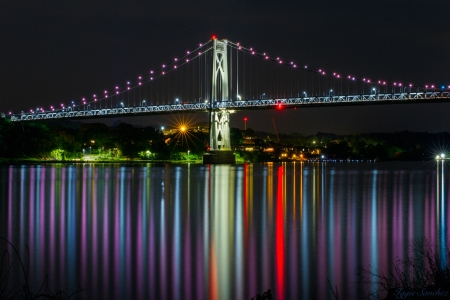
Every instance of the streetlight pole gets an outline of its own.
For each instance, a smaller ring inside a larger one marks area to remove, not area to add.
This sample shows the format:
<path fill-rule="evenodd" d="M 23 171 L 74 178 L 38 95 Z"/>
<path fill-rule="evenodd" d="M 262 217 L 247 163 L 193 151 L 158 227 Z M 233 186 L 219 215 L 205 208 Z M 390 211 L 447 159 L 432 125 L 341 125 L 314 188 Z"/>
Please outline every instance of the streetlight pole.
<path fill-rule="evenodd" d="M 188 162 L 190 159 L 190 150 L 188 150 Z"/>

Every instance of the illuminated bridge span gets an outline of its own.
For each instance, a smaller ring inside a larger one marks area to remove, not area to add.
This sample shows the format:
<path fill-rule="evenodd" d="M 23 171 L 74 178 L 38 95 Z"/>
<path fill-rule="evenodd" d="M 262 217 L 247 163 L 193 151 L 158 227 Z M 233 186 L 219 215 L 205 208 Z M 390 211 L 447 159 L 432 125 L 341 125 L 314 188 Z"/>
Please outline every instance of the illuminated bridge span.
<path fill-rule="evenodd" d="M 78 99 L 16 113 L 9 112 L 7 116 L 14 122 L 59 119 L 75 119 L 126 116 L 138 116 L 179 112 L 208 112 L 210 116 L 210 153 L 204 156 L 208 162 L 227 162 L 234 161 L 234 156 L 230 153 L 230 113 L 236 110 L 265 109 L 272 109 L 320 106 L 434 102 L 450 101 L 450 85 L 436 86 L 432 84 L 420 86 L 410 83 L 392 82 L 382 79 L 359 78 L 352 75 L 331 72 L 290 61 L 226 40 L 219 40 L 214 37 L 205 44 L 200 44 L 194 51 L 187 51 L 181 56 L 172 59 L 170 63 L 162 64 L 156 69 L 150 70 L 132 80 L 105 90 Z M 212 159 L 218 152 L 220 155 Z"/>
<path fill-rule="evenodd" d="M 384 94 L 337 96 L 317 96 L 297 98 L 277 99 L 265 99 L 218 102 L 211 108 L 216 109 L 224 108 L 232 110 L 271 109 L 302 107 L 314 107 L 340 105 L 388 104 L 437 102 L 450 100 L 450 91 L 443 91 L 441 92 L 401 93 L 393 94 Z M 11 115 L 11 121 L 25 121 L 49 119 L 72 118 L 94 118 L 122 116 L 138 116 L 179 112 L 208 112 L 211 107 L 209 102 L 204 103 L 187 103 L 185 104 L 136 106 L 113 108 L 83 109 L 78 110 L 69 108 L 64 110 L 52 111 L 36 113 L 28 113 L 20 115 Z"/>

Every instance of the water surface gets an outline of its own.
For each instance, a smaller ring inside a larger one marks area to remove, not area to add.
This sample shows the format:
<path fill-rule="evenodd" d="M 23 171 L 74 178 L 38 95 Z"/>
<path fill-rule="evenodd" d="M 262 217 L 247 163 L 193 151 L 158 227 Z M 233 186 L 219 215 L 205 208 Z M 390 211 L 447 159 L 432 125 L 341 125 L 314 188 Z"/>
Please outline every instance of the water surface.
<path fill-rule="evenodd" d="M 372 265 L 384 272 L 392 269 L 398 259 L 412 254 L 410 246 L 414 239 L 426 237 L 430 243 L 440 246 L 448 243 L 447 171 L 435 162 L 387 163 L 329 163 L 273 163 L 246 165 L 230 165 L 84 164 L 13 165 L 0 167 L 0 234 L 17 246 L 22 257 L 26 257 L 26 245 L 30 251 L 30 281 L 36 289 L 47 273 L 51 289 L 63 289 L 69 293 L 81 288 L 86 289 L 78 296 L 88 299 L 248 299 L 270 288 L 277 299 L 332 299 L 328 281 L 337 288 L 342 299 L 359 299 L 361 290 L 376 288 L 361 285 L 355 271 L 355 267 Z M 21 279 L 17 258 L 11 254 L 14 272 L 9 284 L 17 284 Z M 4 242 L 0 242 L 0 250 L 9 249 Z"/>

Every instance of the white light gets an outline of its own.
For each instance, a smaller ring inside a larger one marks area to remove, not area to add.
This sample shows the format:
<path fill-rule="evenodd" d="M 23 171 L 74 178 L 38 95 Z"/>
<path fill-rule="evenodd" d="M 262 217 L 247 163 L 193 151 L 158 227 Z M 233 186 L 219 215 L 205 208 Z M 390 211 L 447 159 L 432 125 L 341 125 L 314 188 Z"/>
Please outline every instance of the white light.
<path fill-rule="evenodd" d="M 445 158 L 445 154 L 443 153 L 440 155 L 442 159 Z"/>

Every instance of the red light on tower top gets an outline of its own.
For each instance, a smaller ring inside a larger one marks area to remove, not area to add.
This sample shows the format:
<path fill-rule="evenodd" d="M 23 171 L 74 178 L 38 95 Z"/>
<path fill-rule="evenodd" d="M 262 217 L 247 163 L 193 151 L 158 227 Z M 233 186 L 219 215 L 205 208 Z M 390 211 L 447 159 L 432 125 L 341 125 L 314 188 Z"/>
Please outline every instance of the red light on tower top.
<path fill-rule="evenodd" d="M 212 37 L 212 40 L 215 40 L 217 38 L 216 35 L 212 35 L 211 39 Z"/>

